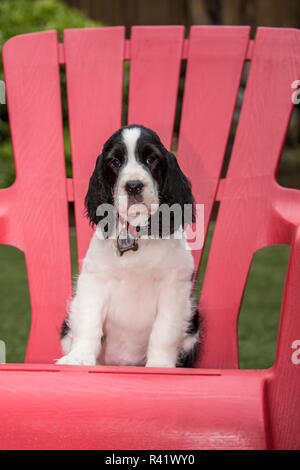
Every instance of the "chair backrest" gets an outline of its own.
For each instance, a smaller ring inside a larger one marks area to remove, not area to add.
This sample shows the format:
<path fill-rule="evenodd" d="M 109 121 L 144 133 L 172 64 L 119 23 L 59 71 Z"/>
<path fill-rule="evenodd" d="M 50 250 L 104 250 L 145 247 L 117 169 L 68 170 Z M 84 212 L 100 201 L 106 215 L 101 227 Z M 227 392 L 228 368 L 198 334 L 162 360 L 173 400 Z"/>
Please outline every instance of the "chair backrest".
<path fill-rule="evenodd" d="M 249 41 L 249 27 L 192 27 L 189 39 L 184 39 L 184 28 L 180 26 L 162 27 L 133 27 L 130 40 L 126 40 L 124 27 L 65 30 L 63 44 L 59 44 L 55 30 L 10 38 L 3 48 L 3 57 L 9 114 L 16 167 L 16 180 L 12 187 L 0 191 L 1 242 L 16 246 L 25 252 L 31 297 L 32 321 L 26 362 L 51 362 L 60 355 L 59 330 L 66 313 L 66 303 L 71 294 L 71 278 L 68 215 L 68 201 L 74 201 L 79 259 L 83 258 L 92 233 L 84 216 L 83 201 L 96 158 L 104 142 L 121 124 L 124 60 L 130 60 L 130 78 L 128 123 L 141 123 L 156 130 L 167 147 L 171 146 L 181 64 L 183 60 L 187 60 L 186 76 L 177 155 L 183 170 L 191 180 L 197 204 L 205 203 L 205 233 L 208 226 L 214 201 L 219 200 L 220 205 L 200 300 L 206 323 L 205 346 L 198 366 L 216 368 L 238 368 L 237 319 L 249 267 L 255 251 L 269 244 L 284 243 L 292 245 L 281 318 L 277 366 L 289 374 L 291 342 L 300 338 L 300 318 L 296 305 L 300 305 L 296 282 L 300 282 L 299 191 L 283 188 L 276 183 L 275 174 L 293 105 L 291 83 L 300 77 L 300 32 L 292 29 L 259 28 L 254 41 Z M 59 71 L 60 64 L 65 64 L 66 69 L 73 178 L 67 180 L 65 174 Z M 220 176 L 242 73 L 245 61 L 251 61 L 244 99 L 229 166 L 225 180 Z M 197 267 L 201 259 L 201 249 L 194 252 Z"/>

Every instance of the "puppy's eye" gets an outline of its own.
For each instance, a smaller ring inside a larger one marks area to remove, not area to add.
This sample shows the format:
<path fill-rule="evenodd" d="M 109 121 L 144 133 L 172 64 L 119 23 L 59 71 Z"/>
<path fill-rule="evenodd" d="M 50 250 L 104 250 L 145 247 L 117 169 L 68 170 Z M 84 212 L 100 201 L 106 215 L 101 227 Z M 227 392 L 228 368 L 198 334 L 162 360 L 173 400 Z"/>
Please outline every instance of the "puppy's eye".
<path fill-rule="evenodd" d="M 149 155 L 146 159 L 146 164 L 148 165 L 152 165 L 156 160 L 157 159 L 155 155 Z"/>
<path fill-rule="evenodd" d="M 115 158 L 111 161 L 110 165 L 111 163 L 111 166 L 117 169 L 121 167 L 121 163 L 119 159 Z"/>

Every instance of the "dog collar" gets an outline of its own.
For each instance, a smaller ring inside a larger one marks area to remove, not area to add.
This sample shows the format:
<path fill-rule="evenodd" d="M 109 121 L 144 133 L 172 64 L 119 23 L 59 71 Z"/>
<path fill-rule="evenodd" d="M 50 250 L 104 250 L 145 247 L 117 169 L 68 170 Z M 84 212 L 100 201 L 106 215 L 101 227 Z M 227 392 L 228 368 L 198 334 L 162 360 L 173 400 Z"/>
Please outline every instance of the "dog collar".
<path fill-rule="evenodd" d="M 117 247 L 119 255 L 122 256 L 125 252 L 130 251 L 137 251 L 138 249 L 138 240 L 140 236 L 136 229 L 131 226 L 130 225 L 127 221 L 124 221 L 122 227 L 122 228 L 117 238 Z"/>

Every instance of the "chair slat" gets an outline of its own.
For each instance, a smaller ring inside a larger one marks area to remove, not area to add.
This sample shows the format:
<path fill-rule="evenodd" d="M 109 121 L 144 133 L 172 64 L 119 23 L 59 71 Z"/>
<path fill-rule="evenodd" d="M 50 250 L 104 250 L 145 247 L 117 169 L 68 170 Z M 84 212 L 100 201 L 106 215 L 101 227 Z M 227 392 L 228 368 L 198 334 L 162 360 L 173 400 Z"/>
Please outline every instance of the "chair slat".
<path fill-rule="evenodd" d="M 205 234 L 207 229 L 219 181 L 233 114 L 247 50 L 249 39 L 249 27 L 216 27 L 192 26 L 189 42 L 186 77 L 178 147 L 178 157 L 181 166 L 192 182 L 193 193 L 198 204 L 204 204 Z M 202 252 L 198 249 L 193 252 L 197 269 Z"/>
<path fill-rule="evenodd" d="M 60 92 L 57 32 L 52 31 L 15 37 L 6 42 L 3 49 L 3 58 L 9 115 L 16 167 L 16 180 L 12 187 L 0 191 L 1 207 L 4 207 L 4 222 L 0 238 L 0 242 L 19 246 L 25 253 L 31 301 L 32 321 L 26 358 L 26 362 L 47 363 L 60 356 L 59 331 L 66 312 L 67 299 L 71 294 L 71 275 L 67 200 Z"/>
<path fill-rule="evenodd" d="M 156 131 L 167 148 L 171 148 L 173 129 L 175 114 L 184 35 L 184 26 L 162 26 L 160 27 L 133 27 L 131 37 L 131 51 L 130 78 L 128 124 L 142 124 Z"/>
<path fill-rule="evenodd" d="M 86 252 L 92 232 L 84 215 L 84 198 L 87 191 L 89 180 L 95 165 L 96 158 L 101 152 L 103 145 L 110 135 L 121 126 L 121 118 L 123 79 L 123 66 L 125 35 L 124 27 L 110 28 L 64 30 L 64 43 L 68 99 L 70 132 L 72 155 L 73 182 L 77 235 L 77 242 L 79 259 L 83 258 Z"/>
<path fill-rule="evenodd" d="M 298 31 L 260 28 L 256 36 L 249 76 L 233 149 L 225 183 L 216 226 L 209 256 L 200 303 L 206 318 L 206 333 L 204 351 L 201 363 L 202 367 L 212 367 L 233 368 L 238 366 L 237 322 L 239 310 L 250 265 L 254 252 L 265 246 L 275 243 L 290 243 L 291 233 L 286 222 L 277 215 L 276 206 L 282 197 L 274 178 L 293 105 L 291 98 L 291 85 L 300 72 L 299 40 Z"/>

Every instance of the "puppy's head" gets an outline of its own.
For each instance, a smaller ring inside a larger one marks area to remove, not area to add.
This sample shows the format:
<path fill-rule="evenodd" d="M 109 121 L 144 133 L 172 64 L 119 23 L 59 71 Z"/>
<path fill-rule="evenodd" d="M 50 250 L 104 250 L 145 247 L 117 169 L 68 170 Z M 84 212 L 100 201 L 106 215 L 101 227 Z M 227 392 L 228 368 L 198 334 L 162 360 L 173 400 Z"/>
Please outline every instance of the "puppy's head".
<path fill-rule="evenodd" d="M 85 201 L 88 217 L 92 225 L 97 224 L 101 218 L 97 214 L 97 208 L 102 204 L 113 204 L 121 218 L 131 221 L 137 217 L 146 221 L 151 219 L 161 204 L 169 205 L 178 204 L 183 210 L 186 203 L 193 207 L 194 201 L 189 182 L 180 169 L 176 159 L 163 145 L 155 132 L 140 125 L 130 125 L 119 130 L 105 143 L 102 153 L 97 159 L 96 166 L 91 178 Z M 182 219 L 181 224 L 193 222 L 195 213 L 192 211 L 190 220 Z M 171 234 L 177 227 L 171 226 Z"/>

